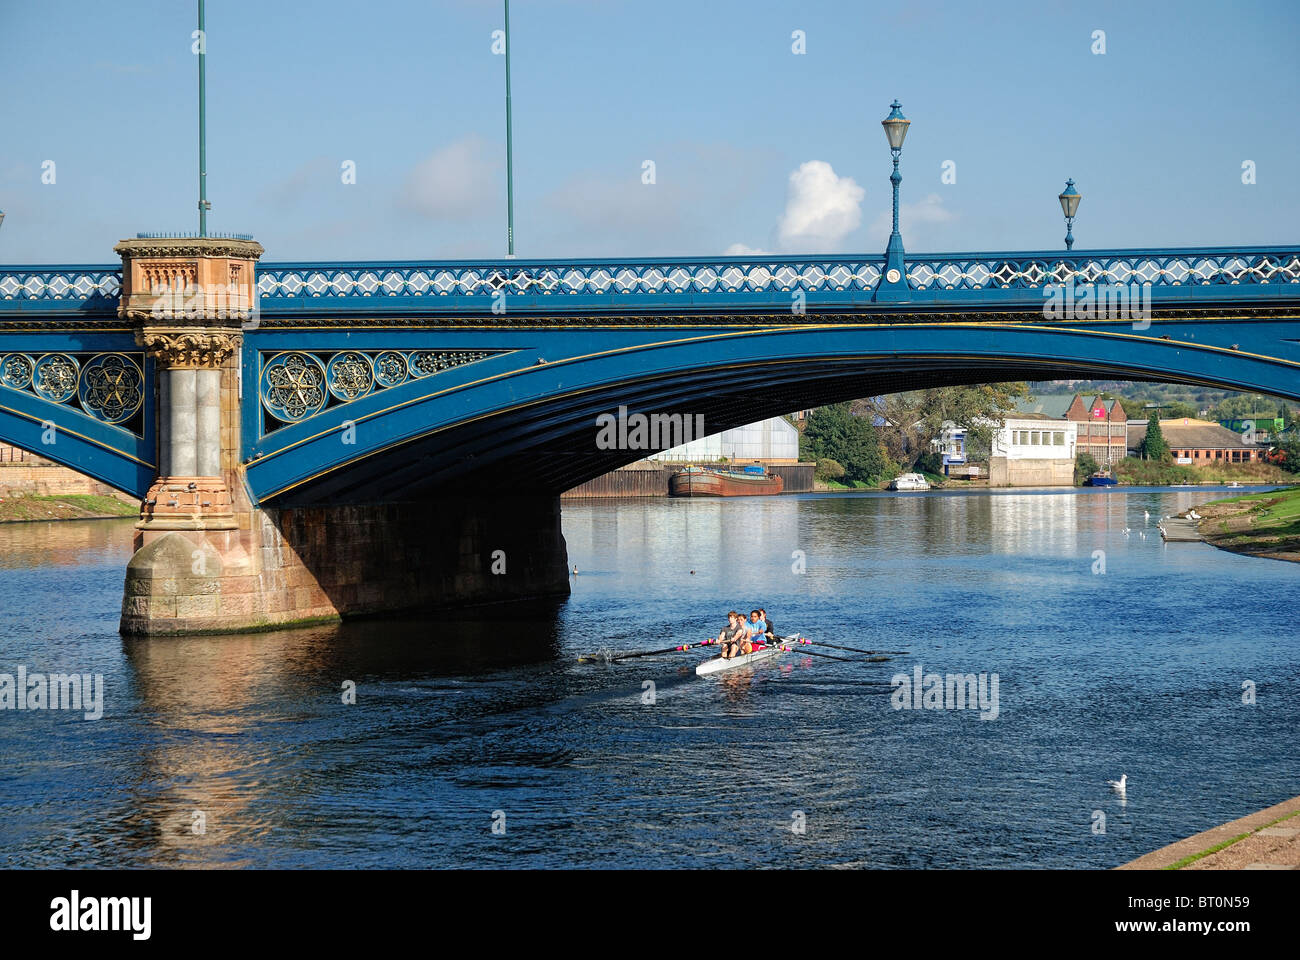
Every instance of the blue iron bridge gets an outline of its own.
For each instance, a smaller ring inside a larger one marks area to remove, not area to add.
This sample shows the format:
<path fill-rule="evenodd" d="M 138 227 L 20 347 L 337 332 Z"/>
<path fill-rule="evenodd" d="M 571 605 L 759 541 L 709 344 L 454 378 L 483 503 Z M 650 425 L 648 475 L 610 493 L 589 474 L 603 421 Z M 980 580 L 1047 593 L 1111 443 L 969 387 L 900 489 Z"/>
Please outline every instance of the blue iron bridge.
<path fill-rule="evenodd" d="M 624 412 L 702 418 L 708 433 L 813 405 L 925 386 L 1082 376 L 1178 382 L 1254 391 L 1300 401 L 1300 246 L 921 255 L 906 259 L 906 290 L 893 286 L 884 256 L 837 256 L 259 264 L 260 304 L 244 330 L 241 360 L 241 453 L 246 487 L 255 502 L 280 505 L 404 499 L 446 489 L 560 491 L 669 444 L 602 450 L 596 422 L 600 414 Z M 119 267 L 0 267 L 0 438 L 141 496 L 156 474 L 155 374 L 129 323 L 118 319 Z"/>

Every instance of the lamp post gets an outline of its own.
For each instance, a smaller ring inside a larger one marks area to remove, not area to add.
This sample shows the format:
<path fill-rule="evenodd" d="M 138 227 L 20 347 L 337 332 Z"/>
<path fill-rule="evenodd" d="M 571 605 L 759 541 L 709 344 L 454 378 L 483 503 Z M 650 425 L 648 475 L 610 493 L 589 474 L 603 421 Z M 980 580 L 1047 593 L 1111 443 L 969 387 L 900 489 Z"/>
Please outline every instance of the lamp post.
<path fill-rule="evenodd" d="M 1068 179 L 1065 190 L 1058 197 L 1067 225 L 1067 234 L 1064 241 L 1068 250 L 1072 250 L 1074 239 L 1072 235 L 1072 225 L 1082 196 L 1076 191 L 1073 179 Z"/>
<path fill-rule="evenodd" d="M 894 100 L 891 105 L 891 112 L 882 122 L 892 155 L 893 171 L 890 177 L 892 188 L 892 229 L 886 252 L 885 270 L 877 290 L 877 298 L 882 292 L 898 297 L 904 297 L 909 288 L 906 279 L 903 245 L 899 228 L 899 187 L 902 179 L 899 170 L 900 154 L 910 123 L 902 114 L 900 101 Z"/>
<path fill-rule="evenodd" d="M 207 213 L 212 206 L 207 199 L 206 182 L 206 96 L 205 73 L 206 47 L 205 16 L 205 0 L 198 0 L 198 95 L 199 127 L 199 237 L 207 237 Z"/>
<path fill-rule="evenodd" d="M 513 258 L 515 254 L 514 247 L 513 159 L 510 60 L 509 32 L 510 26 L 510 0 L 504 0 L 504 45 L 506 94 L 505 98 L 506 114 L 507 170 L 507 194 L 508 216 L 507 237 L 508 249 L 507 256 Z"/>

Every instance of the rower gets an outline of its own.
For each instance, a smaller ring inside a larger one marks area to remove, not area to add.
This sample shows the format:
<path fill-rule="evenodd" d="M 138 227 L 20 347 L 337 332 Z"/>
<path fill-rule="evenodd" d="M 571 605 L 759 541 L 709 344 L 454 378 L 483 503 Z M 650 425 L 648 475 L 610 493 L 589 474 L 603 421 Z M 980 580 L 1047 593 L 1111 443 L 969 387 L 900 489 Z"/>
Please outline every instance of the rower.
<path fill-rule="evenodd" d="M 724 659 L 730 659 L 742 653 L 750 653 L 748 635 L 742 615 L 733 610 L 728 613 L 728 626 L 722 630 L 718 638 L 718 642 L 721 646 L 720 656 Z"/>
<path fill-rule="evenodd" d="M 761 610 L 755 609 L 750 611 L 750 618 L 749 622 L 746 626 L 747 632 L 747 640 L 751 643 L 762 643 L 767 632 L 768 628 L 766 622 L 761 616 Z"/>
<path fill-rule="evenodd" d="M 759 607 L 759 611 L 761 619 L 766 625 L 765 638 L 770 641 L 774 641 L 778 639 L 772 623 L 767 614 L 765 609 Z"/>

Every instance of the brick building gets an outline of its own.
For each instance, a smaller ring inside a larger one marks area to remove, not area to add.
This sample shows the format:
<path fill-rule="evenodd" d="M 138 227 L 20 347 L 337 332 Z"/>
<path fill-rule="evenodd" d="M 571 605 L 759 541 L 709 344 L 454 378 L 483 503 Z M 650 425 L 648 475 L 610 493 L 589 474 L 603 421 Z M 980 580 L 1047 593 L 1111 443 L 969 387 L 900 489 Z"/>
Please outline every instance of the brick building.
<path fill-rule="evenodd" d="M 1256 462 L 1264 459 L 1264 448 L 1254 443 L 1248 443 L 1237 433 L 1211 421 L 1188 418 L 1160 419 L 1161 431 L 1170 453 L 1177 463 L 1196 466 L 1212 463 L 1243 463 Z M 1133 421 L 1128 428 L 1128 446 L 1134 456 L 1140 456 L 1140 448 L 1146 434 L 1147 421 Z"/>
<path fill-rule="evenodd" d="M 1081 395 L 1075 395 L 1065 413 L 1065 419 L 1078 423 L 1077 442 L 1077 452 L 1090 454 L 1103 469 L 1110 469 L 1126 457 L 1129 446 L 1128 437 L 1128 417 L 1119 401 L 1094 397 L 1087 400 Z"/>

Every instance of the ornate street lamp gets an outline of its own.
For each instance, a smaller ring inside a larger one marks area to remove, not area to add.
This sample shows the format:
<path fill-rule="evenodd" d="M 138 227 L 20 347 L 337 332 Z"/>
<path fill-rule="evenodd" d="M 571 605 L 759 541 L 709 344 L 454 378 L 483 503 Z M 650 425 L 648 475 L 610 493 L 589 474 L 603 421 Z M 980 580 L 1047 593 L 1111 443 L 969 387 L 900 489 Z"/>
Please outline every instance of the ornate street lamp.
<path fill-rule="evenodd" d="M 1072 250 L 1074 239 L 1072 235 L 1072 225 L 1082 196 L 1075 190 L 1073 179 L 1068 179 L 1065 190 L 1058 196 L 1067 224 L 1067 234 L 1064 241 L 1068 250 Z"/>
<path fill-rule="evenodd" d="M 877 297 L 883 291 L 905 296 L 909 288 L 906 279 L 903 244 L 899 230 L 899 187 L 901 180 L 899 169 L 900 154 L 910 123 L 901 112 L 901 104 L 895 99 L 891 105 L 891 112 L 882 123 L 891 151 L 893 163 L 893 171 L 890 178 L 893 196 L 892 215 L 892 229 L 886 252 L 885 272 L 877 289 Z"/>

